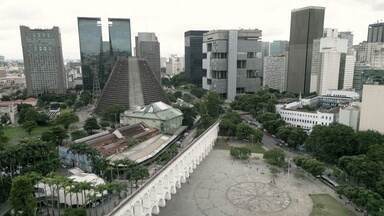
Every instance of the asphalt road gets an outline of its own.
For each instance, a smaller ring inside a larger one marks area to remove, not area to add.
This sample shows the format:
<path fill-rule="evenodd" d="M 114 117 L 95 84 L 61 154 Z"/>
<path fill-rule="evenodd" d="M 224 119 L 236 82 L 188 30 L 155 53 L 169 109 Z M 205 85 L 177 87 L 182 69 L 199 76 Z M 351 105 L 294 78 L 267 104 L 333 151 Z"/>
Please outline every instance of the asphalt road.
<path fill-rule="evenodd" d="M 262 144 L 268 149 L 272 149 L 275 148 L 282 149 L 286 154 L 288 159 L 289 158 L 293 158 L 299 155 L 301 155 L 300 153 L 294 152 L 286 148 L 284 148 L 278 145 L 280 139 L 272 137 L 273 136 L 266 132 L 263 132 Z M 261 124 L 255 119 L 250 115 L 242 115 L 241 118 L 252 127 L 257 128 L 261 128 Z"/>

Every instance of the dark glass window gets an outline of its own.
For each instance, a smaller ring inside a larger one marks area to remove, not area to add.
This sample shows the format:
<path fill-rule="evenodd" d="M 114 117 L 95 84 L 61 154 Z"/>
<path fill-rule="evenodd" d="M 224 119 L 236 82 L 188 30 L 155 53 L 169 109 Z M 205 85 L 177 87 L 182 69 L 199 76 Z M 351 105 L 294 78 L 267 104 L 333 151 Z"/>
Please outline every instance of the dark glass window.
<path fill-rule="evenodd" d="M 237 68 L 242 69 L 242 68 L 246 68 L 246 60 L 238 60 L 237 63 Z"/>

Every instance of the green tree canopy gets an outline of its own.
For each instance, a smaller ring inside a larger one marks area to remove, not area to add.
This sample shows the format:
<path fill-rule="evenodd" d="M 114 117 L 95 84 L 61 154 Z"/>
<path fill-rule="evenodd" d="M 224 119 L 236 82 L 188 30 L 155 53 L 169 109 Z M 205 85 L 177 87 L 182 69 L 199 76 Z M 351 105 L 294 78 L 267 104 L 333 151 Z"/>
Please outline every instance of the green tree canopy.
<path fill-rule="evenodd" d="M 10 194 L 10 198 L 11 204 L 17 215 L 33 216 L 35 214 L 37 206 L 37 202 L 34 196 L 34 183 L 32 178 L 28 176 L 16 176 L 12 181 L 12 186 Z"/>
<path fill-rule="evenodd" d="M 52 127 L 49 131 L 43 133 L 41 137 L 42 140 L 45 141 L 52 143 L 53 143 L 56 145 L 62 145 L 63 140 L 67 138 L 68 138 L 67 132 L 66 131 L 63 127 L 59 126 L 54 126 L 56 127 Z"/>
<path fill-rule="evenodd" d="M 338 159 L 343 156 L 346 156 L 355 154 L 357 150 L 358 144 L 355 138 L 353 129 L 347 126 L 339 124 L 332 124 L 328 126 L 322 126 L 318 125 L 314 127 L 311 133 L 305 143 L 306 149 L 310 152 L 316 157 L 323 161 L 332 163 L 336 163 Z"/>
<path fill-rule="evenodd" d="M 233 158 L 242 160 L 246 160 L 250 157 L 251 153 L 251 150 L 249 148 L 243 147 L 231 147 L 230 150 L 230 154 Z"/>
<path fill-rule="evenodd" d="M 84 130 L 87 131 L 88 134 L 93 134 L 93 131 L 99 129 L 100 129 L 100 127 L 96 118 L 95 117 L 92 117 L 88 118 L 85 122 L 84 126 Z"/>
<path fill-rule="evenodd" d="M 57 124 L 61 124 L 66 129 L 68 129 L 70 125 L 79 121 L 79 117 L 76 114 L 72 112 L 63 112 L 56 118 L 55 123 Z"/>
<path fill-rule="evenodd" d="M 32 130 L 37 127 L 37 125 L 35 121 L 27 121 L 23 122 L 22 126 L 25 131 L 29 134 L 31 134 Z"/>
<path fill-rule="evenodd" d="M 103 120 L 115 123 L 119 123 L 120 121 L 120 114 L 124 112 L 125 110 L 125 108 L 119 105 L 112 105 L 105 109 L 102 115 L 103 119 Z"/>
<path fill-rule="evenodd" d="M 265 152 L 263 157 L 266 161 L 267 163 L 281 167 L 282 167 L 286 164 L 285 159 L 285 152 L 280 149 L 272 149 Z"/>

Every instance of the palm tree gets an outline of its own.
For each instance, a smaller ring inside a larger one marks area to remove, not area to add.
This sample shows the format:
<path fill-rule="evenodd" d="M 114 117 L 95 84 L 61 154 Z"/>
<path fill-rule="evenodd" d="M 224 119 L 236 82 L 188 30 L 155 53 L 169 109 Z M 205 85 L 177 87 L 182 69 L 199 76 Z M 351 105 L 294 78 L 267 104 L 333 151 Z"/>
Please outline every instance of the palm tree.
<path fill-rule="evenodd" d="M 72 193 L 76 193 L 76 204 L 78 208 L 79 206 L 79 194 L 81 191 L 81 190 L 79 182 L 73 182 L 73 183 L 70 190 Z"/>
<path fill-rule="evenodd" d="M 79 187 L 81 190 L 82 194 L 83 208 L 85 208 L 87 204 L 87 191 L 91 189 L 92 187 L 91 183 L 87 182 L 79 182 Z"/>
<path fill-rule="evenodd" d="M 104 206 L 104 193 L 107 189 L 107 184 L 98 184 L 100 185 L 96 185 L 95 188 L 96 193 L 94 194 L 100 194 L 101 196 L 101 201 L 102 211 L 102 215 L 106 214 L 105 213 Z"/>

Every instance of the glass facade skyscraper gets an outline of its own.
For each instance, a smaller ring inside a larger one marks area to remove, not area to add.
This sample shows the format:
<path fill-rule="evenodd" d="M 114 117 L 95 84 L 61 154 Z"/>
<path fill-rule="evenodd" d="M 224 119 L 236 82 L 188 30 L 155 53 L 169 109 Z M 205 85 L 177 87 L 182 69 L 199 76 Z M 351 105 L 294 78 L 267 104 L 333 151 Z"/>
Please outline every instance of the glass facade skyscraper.
<path fill-rule="evenodd" d="M 83 89 L 89 91 L 102 90 L 109 77 L 109 75 L 116 56 L 132 56 L 130 21 L 129 19 L 110 18 L 108 19 L 109 25 L 109 41 L 103 41 L 102 34 L 101 18 L 83 17 L 78 17 L 78 25 L 81 57 L 83 78 Z M 98 76 L 94 76 L 96 73 Z"/>
<path fill-rule="evenodd" d="M 101 20 L 100 18 L 78 17 L 78 28 L 79 34 L 80 50 L 82 67 L 83 85 L 83 89 L 86 90 L 93 91 L 94 79 L 94 74 L 98 73 L 99 80 L 103 75 L 101 60 L 102 46 L 102 37 Z M 97 81 L 100 82 L 100 80 Z"/>
<path fill-rule="evenodd" d="M 109 35 L 112 52 L 114 56 L 132 56 L 131 39 L 130 19 L 110 18 L 108 19 L 109 25 Z"/>

